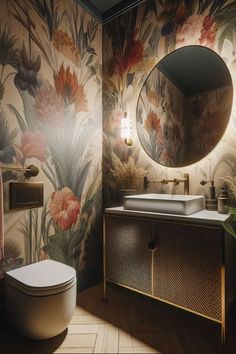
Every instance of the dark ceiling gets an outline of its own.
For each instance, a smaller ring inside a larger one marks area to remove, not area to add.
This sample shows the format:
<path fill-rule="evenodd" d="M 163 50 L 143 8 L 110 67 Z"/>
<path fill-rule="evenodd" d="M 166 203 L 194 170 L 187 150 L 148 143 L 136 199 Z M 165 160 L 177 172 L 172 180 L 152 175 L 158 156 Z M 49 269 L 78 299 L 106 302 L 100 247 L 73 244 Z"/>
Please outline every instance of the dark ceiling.
<path fill-rule="evenodd" d="M 119 15 L 124 12 L 142 2 L 146 0 L 75 0 L 75 1 L 91 14 L 94 18 L 101 23 L 104 23 Z"/>
<path fill-rule="evenodd" d="M 165 76 L 187 96 L 194 96 L 207 91 L 228 86 L 232 86 L 232 80 L 228 69 L 226 65 L 219 55 L 218 55 L 213 51 L 205 47 L 192 45 L 177 49 L 165 57 L 158 63 L 157 67 L 163 74 Z"/>

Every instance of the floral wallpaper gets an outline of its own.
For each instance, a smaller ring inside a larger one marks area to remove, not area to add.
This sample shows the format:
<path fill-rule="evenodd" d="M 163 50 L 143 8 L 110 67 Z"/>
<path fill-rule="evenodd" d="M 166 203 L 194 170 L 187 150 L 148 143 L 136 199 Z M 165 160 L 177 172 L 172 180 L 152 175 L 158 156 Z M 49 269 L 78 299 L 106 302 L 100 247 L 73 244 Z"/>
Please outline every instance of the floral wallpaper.
<path fill-rule="evenodd" d="M 164 75 L 160 72 L 159 66 L 155 67 L 146 80 L 140 92 L 137 104 L 136 117 L 137 132 L 141 144 L 146 153 L 155 161 L 163 166 L 172 167 L 181 167 L 192 164 L 200 160 L 208 154 L 217 144 L 223 135 L 228 123 L 231 111 L 233 91 L 232 87 L 230 83 L 225 86 L 220 82 L 222 86 L 202 92 L 203 84 L 200 88 L 201 93 L 187 94 L 183 89 L 181 90 Z M 214 74 L 210 72 L 208 67 L 209 76 Z M 218 74 L 221 69 L 218 64 Z M 197 137 L 201 137 L 200 141 Z M 185 54 L 188 56 L 189 52 Z"/>
<path fill-rule="evenodd" d="M 226 63 L 232 78 L 233 88 L 236 82 L 236 30 L 235 25 L 236 1 L 199 0 L 187 1 L 168 1 L 148 0 L 103 26 L 103 144 L 104 148 L 103 159 L 104 182 L 103 187 L 105 205 L 114 206 L 122 203 L 121 194 L 124 189 L 139 193 L 144 191 L 143 176 L 147 176 L 150 182 L 144 192 L 153 192 L 183 194 L 183 184 L 175 186 L 171 183 L 167 185 L 151 183 L 155 179 L 180 177 L 185 173 L 190 173 L 190 194 L 208 195 L 208 187 L 200 184 L 202 179 L 215 181 L 217 192 L 223 184 L 227 184 L 232 193 L 232 199 L 236 190 L 236 139 L 236 118 L 235 89 L 229 123 L 223 137 L 214 149 L 204 158 L 193 164 L 180 168 L 165 167 L 153 161 L 144 150 L 137 133 L 136 114 L 137 102 L 143 85 L 149 74 L 159 61 L 165 56 L 178 48 L 190 45 L 199 45 L 207 47 L 216 52 Z M 129 148 L 120 137 L 120 121 L 125 111 L 130 118 L 134 143 Z M 151 112 L 145 124 L 147 136 L 153 126 L 159 127 L 158 117 Z M 220 124 L 220 119 L 212 107 L 212 98 L 208 97 L 209 101 L 207 109 L 212 115 L 215 124 Z M 200 130 L 193 144 L 202 145 Z M 209 124 L 203 129 L 212 129 Z M 197 128 L 192 125 L 190 130 Z"/>
<path fill-rule="evenodd" d="M 212 90 L 193 96 L 188 99 L 188 109 L 190 120 L 193 123 L 188 125 L 187 144 L 188 148 L 185 157 L 189 164 L 193 162 L 198 161 L 215 147 L 222 137 L 227 126 L 231 112 L 233 91 L 231 86 L 227 86 L 225 87 L 219 88 Z M 199 110 L 201 115 L 201 119 L 199 119 Z M 201 139 L 196 139 L 196 137 L 201 137 Z"/>
<path fill-rule="evenodd" d="M 186 117 L 191 120 L 186 111 L 187 105 L 187 97 L 156 67 L 153 70 L 145 82 L 141 90 L 137 105 L 136 117 L 137 125 L 137 131 L 140 142 L 146 153 L 155 161 L 164 166 L 180 166 L 185 164 L 185 139 L 187 131 L 187 121 Z"/>
<path fill-rule="evenodd" d="M 101 142 L 102 126 L 101 65 L 102 55 L 101 26 L 72 0 L 67 1 L 59 0 L 1 0 L 0 27 L 0 164 L 3 168 L 4 196 L 7 205 L 9 182 L 26 180 L 23 172 L 7 171 L 7 167 L 16 166 L 24 168 L 35 163 L 41 172 L 31 180 L 44 182 L 44 207 L 38 209 L 14 211 L 5 210 L 5 259 L 1 262 L 0 273 L 2 277 L 5 271 L 23 264 L 47 258 L 51 258 L 72 266 L 76 269 L 79 275 L 79 287 L 87 286 L 100 276 L 101 262 L 100 248 L 102 195 L 101 160 L 102 146 Z"/>
<path fill-rule="evenodd" d="M 170 1 L 148 0 L 102 26 L 72 0 L 1 0 L 0 20 L 0 167 L 14 166 L 25 167 L 35 163 L 39 168 L 39 175 L 31 180 L 44 182 L 44 206 L 39 209 L 8 211 L 8 188 L 11 181 L 25 181 L 24 172 L 3 171 L 5 208 L 5 257 L 0 266 L 0 278 L 8 270 L 30 262 L 50 257 L 75 267 L 79 276 L 79 287 L 94 283 L 101 275 L 101 234 L 102 198 L 104 202 L 103 207 L 121 205 L 123 194 L 144 192 L 143 177 L 147 176 L 149 181 L 169 177 L 178 177 L 187 171 L 190 175 L 190 194 L 208 194 L 207 186 L 199 184 L 202 179 L 214 179 L 218 191 L 222 184 L 226 183 L 234 195 L 236 191 L 236 141 L 236 115 L 235 94 L 229 123 L 225 133 L 219 144 L 203 159 L 194 164 L 181 168 L 165 167 L 157 163 L 147 155 L 140 143 L 137 133 L 136 116 L 137 101 L 142 87 L 150 72 L 163 57 L 177 48 L 193 44 L 205 46 L 215 51 L 225 62 L 231 74 L 234 87 L 236 80 L 236 34 L 235 23 L 236 1 L 198 0 L 184 0 Z M 132 122 L 133 145 L 128 147 L 120 137 L 120 123 L 125 111 Z M 183 193 L 183 186 L 150 184 L 145 192 Z M 152 125 L 155 120 L 153 116 L 149 118 Z M 152 126 L 147 124 L 147 131 Z"/>

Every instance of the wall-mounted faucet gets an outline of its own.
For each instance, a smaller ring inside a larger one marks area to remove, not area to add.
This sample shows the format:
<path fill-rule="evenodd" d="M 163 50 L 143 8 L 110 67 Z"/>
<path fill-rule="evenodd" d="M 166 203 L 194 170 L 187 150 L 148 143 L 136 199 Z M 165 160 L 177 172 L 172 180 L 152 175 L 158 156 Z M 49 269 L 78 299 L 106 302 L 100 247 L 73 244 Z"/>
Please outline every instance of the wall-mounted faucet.
<path fill-rule="evenodd" d="M 189 174 L 187 173 L 185 173 L 182 178 L 164 179 L 158 180 L 154 180 L 153 183 L 160 183 L 164 184 L 173 183 L 174 185 L 178 185 L 180 183 L 184 183 L 184 193 L 185 195 L 189 195 Z M 149 183 L 151 183 L 151 181 L 148 181 L 148 179 L 146 175 L 143 180 L 143 185 L 144 189 L 147 189 Z"/>
<path fill-rule="evenodd" d="M 159 180 L 154 180 L 153 183 L 160 183 L 164 184 L 173 183 L 174 185 L 178 185 L 180 183 L 184 183 L 184 194 L 190 195 L 189 194 L 189 174 L 187 173 L 185 173 L 182 178 L 165 179 Z"/>

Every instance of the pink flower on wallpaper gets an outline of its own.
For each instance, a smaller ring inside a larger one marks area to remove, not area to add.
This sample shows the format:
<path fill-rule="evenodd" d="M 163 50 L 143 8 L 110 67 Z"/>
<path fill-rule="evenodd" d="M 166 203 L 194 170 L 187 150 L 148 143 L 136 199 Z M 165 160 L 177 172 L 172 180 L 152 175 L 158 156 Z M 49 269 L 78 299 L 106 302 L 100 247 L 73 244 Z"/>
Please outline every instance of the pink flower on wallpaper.
<path fill-rule="evenodd" d="M 215 43 L 216 29 L 216 25 L 212 16 L 206 15 L 208 16 L 198 15 L 195 14 L 189 17 L 185 23 L 179 28 L 176 35 L 176 39 L 177 47 L 184 45 L 198 44 L 213 48 Z"/>
<path fill-rule="evenodd" d="M 64 123 L 64 119 L 65 105 L 64 100 L 49 83 L 40 90 L 35 99 L 35 104 L 34 108 L 38 119 L 41 123 L 46 123 L 55 126 L 60 126 Z"/>
<path fill-rule="evenodd" d="M 80 203 L 78 199 L 74 194 L 68 187 L 64 187 L 63 189 L 55 191 L 51 196 L 51 200 L 49 206 L 49 211 L 55 223 L 59 225 L 62 230 L 67 230 L 71 228 L 72 224 L 76 223 L 78 215 L 80 211 Z"/>
<path fill-rule="evenodd" d="M 24 132 L 21 137 L 21 143 L 20 145 L 14 144 L 13 147 L 15 151 L 15 155 L 17 160 L 22 163 L 24 163 L 25 159 L 34 157 L 41 161 L 45 161 L 46 159 L 46 155 L 47 143 L 46 139 L 42 133 L 38 131 L 34 132 L 31 132 L 27 131 L 29 132 Z"/>
<path fill-rule="evenodd" d="M 45 161 L 46 157 L 46 153 L 47 143 L 46 139 L 42 133 L 38 131 L 36 132 L 26 132 L 22 134 L 21 139 L 21 148 L 23 153 L 25 157 L 29 158 L 34 157 L 42 161 Z"/>
<path fill-rule="evenodd" d="M 195 14 L 195 15 L 190 16 L 187 20 L 178 30 L 176 36 L 176 43 L 178 47 L 184 45 L 199 44 L 199 40 L 201 36 L 201 31 L 203 27 L 204 16 Z"/>

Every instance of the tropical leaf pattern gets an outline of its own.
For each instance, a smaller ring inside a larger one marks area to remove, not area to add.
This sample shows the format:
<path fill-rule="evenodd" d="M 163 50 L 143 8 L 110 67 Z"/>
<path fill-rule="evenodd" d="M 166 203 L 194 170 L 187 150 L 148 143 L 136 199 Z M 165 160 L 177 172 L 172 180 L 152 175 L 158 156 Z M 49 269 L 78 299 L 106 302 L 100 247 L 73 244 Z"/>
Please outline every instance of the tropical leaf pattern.
<path fill-rule="evenodd" d="M 185 171 L 190 173 L 190 189 L 193 194 L 207 194 L 207 188 L 199 186 L 202 179 L 214 179 L 218 191 L 225 182 L 230 186 L 229 180 L 236 177 L 235 162 L 236 107 L 234 98 L 229 123 L 223 137 L 218 145 L 206 157 L 191 165 L 192 156 L 189 156 L 189 165 L 183 168 L 168 168 L 161 165 L 171 166 L 176 159 L 180 160 L 183 153 L 181 144 L 175 145 L 175 134 L 179 134 L 181 142 L 181 127 L 176 125 L 167 129 L 160 129 L 160 116 L 156 108 L 160 103 L 161 95 L 155 95 L 144 90 L 140 99 L 141 103 L 137 106 L 138 99 L 144 83 L 152 70 L 161 59 L 174 50 L 189 45 L 200 45 L 211 49 L 221 56 L 225 62 L 231 74 L 233 85 L 236 81 L 236 24 L 235 17 L 236 1 L 206 0 L 182 1 L 154 0 L 144 2 L 123 15 L 104 25 L 103 32 L 103 75 L 104 79 L 103 94 L 103 144 L 104 200 L 107 206 L 117 205 L 122 202 L 118 199 L 119 188 L 115 182 L 120 178 L 114 165 L 115 160 L 120 161 L 119 173 L 125 170 L 128 162 L 134 159 L 136 166 L 145 170 L 149 181 L 170 177 L 181 176 Z M 211 145 L 215 135 L 214 124 L 221 124 L 222 117 L 211 107 L 213 125 L 209 126 L 209 120 L 205 120 L 202 129 L 208 132 L 207 137 L 203 142 L 199 131 L 199 139 L 190 142 L 201 152 L 202 145 Z M 134 142 L 133 147 L 127 147 L 120 137 L 121 118 L 125 111 L 131 118 Z M 172 184 L 164 187 L 160 184 L 149 184 L 148 191 L 171 193 Z M 171 128 L 173 133 L 168 141 L 168 146 L 164 146 L 163 138 Z M 154 92 L 160 92 L 159 81 L 157 80 L 151 84 Z M 183 194 L 182 186 L 177 186 L 174 193 Z M 175 100 L 178 112 L 182 109 L 179 104 L 179 100 Z M 132 188 L 138 192 L 141 191 L 132 183 Z M 140 181 L 144 172 L 140 169 Z M 222 99 L 216 98 L 224 106 Z M 142 117 L 143 111 L 147 112 L 146 116 Z M 127 179 L 128 186 L 128 178 L 124 176 L 123 180 Z M 190 129 L 197 129 L 193 125 Z M 149 157 L 159 162 L 152 161 Z M 208 102 L 212 102 L 209 96 Z"/>
<path fill-rule="evenodd" d="M 17 220 L 12 217 L 6 230 L 7 236 L 18 240 L 21 248 L 20 255 L 12 258 L 11 268 L 19 265 L 18 257 L 26 263 L 30 258 L 37 260 L 50 257 L 74 266 L 79 273 L 91 267 L 98 270 L 99 262 L 102 191 L 104 198 L 105 206 L 117 205 L 121 203 L 120 193 L 125 189 L 141 192 L 144 173 L 151 180 L 175 175 L 180 176 L 184 169 L 167 169 L 151 160 L 144 151 L 137 136 L 136 107 L 140 91 L 150 72 L 163 57 L 175 49 L 191 44 L 205 46 L 217 52 L 226 63 L 230 71 L 234 86 L 236 81 L 236 51 L 235 0 L 196 0 L 190 1 L 148 0 L 104 25 L 103 29 L 72 0 L 66 2 L 59 0 L 2 0 L 0 19 L 0 162 L 5 165 L 25 167 L 34 162 L 40 167 L 40 177 L 45 183 L 45 200 L 43 208 L 32 212 L 22 211 Z M 219 145 L 205 159 L 185 168 L 191 175 L 190 185 L 191 193 L 206 193 L 206 189 L 198 184 L 201 179 L 214 178 L 218 190 L 223 183 L 228 183 L 229 188 L 233 188 L 236 174 L 235 142 L 236 124 L 236 107 L 234 98 L 229 127 Z M 132 147 L 126 146 L 120 136 L 120 124 L 124 111 L 128 113 L 132 124 L 134 143 Z M 12 180 L 23 180 L 22 174 L 9 172 L 2 174 L 5 184 Z M 146 126 L 146 132 L 154 125 L 158 128 L 158 119 L 151 114 Z M 150 186 L 149 190 L 169 192 L 169 186 Z M 101 130 L 101 103 L 103 107 L 103 137 Z M 148 149 L 148 137 L 145 132 L 143 139 Z M 101 169 L 101 145 L 103 141 L 103 157 Z M 175 192 L 182 193 L 181 186 L 177 186 Z M 13 228 L 17 233 L 12 235 Z"/>
<path fill-rule="evenodd" d="M 44 181 L 45 189 L 45 198 L 43 208 L 21 211 L 17 220 L 10 222 L 9 229 L 13 227 L 19 240 L 20 254 L 14 257 L 15 267 L 23 263 L 35 262 L 47 258 L 51 258 L 75 267 L 77 272 L 90 268 L 96 270 L 101 266 L 99 258 L 94 256 L 98 250 L 98 232 L 101 221 L 101 140 L 97 141 L 96 137 L 101 133 L 101 44 L 99 40 L 101 27 L 72 0 L 65 3 L 60 0 L 3 0 L 1 4 L 5 11 L 1 11 L 0 42 L 0 162 L 6 166 L 26 167 L 33 163 L 38 164 L 40 171 L 40 179 Z M 12 180 L 24 181 L 24 174 L 5 171 L 3 175 L 4 182 L 8 183 Z M 6 251 L 6 263 L 10 257 Z M 11 236 L 14 242 L 15 237 Z"/>

